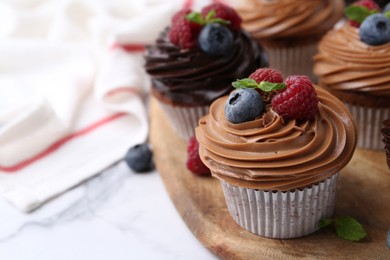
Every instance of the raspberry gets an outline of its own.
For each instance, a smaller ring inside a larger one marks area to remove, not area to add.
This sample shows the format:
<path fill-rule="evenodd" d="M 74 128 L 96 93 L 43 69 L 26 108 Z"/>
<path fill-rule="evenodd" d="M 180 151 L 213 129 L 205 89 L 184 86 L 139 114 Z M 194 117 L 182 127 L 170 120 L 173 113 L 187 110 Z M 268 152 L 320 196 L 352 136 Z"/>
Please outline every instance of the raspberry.
<path fill-rule="evenodd" d="M 260 83 L 264 81 L 272 83 L 281 83 L 283 82 L 283 78 L 281 72 L 277 70 L 269 68 L 261 68 L 259 69 L 258 69 L 249 76 L 249 78 L 254 80 L 258 83 Z M 259 89 L 256 89 L 260 94 L 264 103 L 268 104 L 271 103 L 272 98 L 279 92 L 277 91 L 265 92 Z"/>
<path fill-rule="evenodd" d="M 199 148 L 199 144 L 196 138 L 195 137 L 191 137 L 188 142 L 187 151 L 187 156 L 188 154 L 186 165 L 189 170 L 193 173 L 200 176 L 208 176 L 210 175 L 210 171 L 205 164 L 201 161 L 198 150 Z"/>
<path fill-rule="evenodd" d="M 379 12 L 381 11 L 379 6 L 372 0 L 359 0 L 352 4 L 352 5 L 361 6 L 368 8 L 370 10 L 377 10 Z"/>
<path fill-rule="evenodd" d="M 219 18 L 230 21 L 230 23 L 228 27 L 235 31 L 239 31 L 241 27 L 241 19 L 240 17 L 234 9 L 224 4 L 217 2 L 204 7 L 201 11 L 203 18 L 206 18 L 207 14 L 212 10 L 215 10 L 216 14 L 215 18 Z"/>
<path fill-rule="evenodd" d="M 318 111 L 318 100 L 317 95 L 312 83 L 308 77 L 298 75 L 300 76 L 290 76 L 285 80 L 286 89 L 275 96 L 272 100 L 272 106 L 273 110 L 281 116 L 286 119 L 307 120 L 313 119 Z"/>
<path fill-rule="evenodd" d="M 370 10 L 376 10 L 379 12 L 381 11 L 379 6 L 372 0 L 360 0 L 355 2 L 351 5 L 356 6 L 360 6 L 365 7 Z M 360 27 L 360 23 L 356 21 L 353 20 L 349 20 L 349 24 L 354 27 L 358 28 Z"/>
<path fill-rule="evenodd" d="M 194 48 L 198 46 L 198 36 L 200 32 L 202 27 L 198 24 L 190 21 L 186 19 L 185 15 L 192 11 L 187 8 L 182 10 L 175 14 L 172 18 L 172 22 L 171 27 L 169 33 L 169 38 L 172 43 L 183 49 L 189 49 Z"/>
<path fill-rule="evenodd" d="M 269 68 L 261 68 L 259 69 L 258 69 L 249 76 L 249 78 L 254 80 L 258 83 L 264 81 L 272 83 L 281 83 L 283 82 L 282 73 L 277 70 Z"/>
<path fill-rule="evenodd" d="M 172 16 L 171 21 L 172 25 L 174 23 L 180 18 L 192 12 L 190 8 L 186 7 L 176 13 Z"/>

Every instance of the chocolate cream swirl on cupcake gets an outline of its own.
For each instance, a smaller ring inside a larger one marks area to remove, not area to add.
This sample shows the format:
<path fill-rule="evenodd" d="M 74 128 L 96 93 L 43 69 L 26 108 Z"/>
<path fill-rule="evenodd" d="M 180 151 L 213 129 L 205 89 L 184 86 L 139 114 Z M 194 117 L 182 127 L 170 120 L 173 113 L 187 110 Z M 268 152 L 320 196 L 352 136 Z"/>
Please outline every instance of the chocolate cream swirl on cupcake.
<path fill-rule="evenodd" d="M 324 180 L 336 173 L 350 161 L 356 144 L 356 131 L 351 116 L 341 102 L 328 92 L 320 88 L 316 87 L 318 99 L 318 111 L 312 120 L 285 120 L 268 105 L 265 112 L 259 117 L 251 121 L 235 124 L 228 121 L 224 113 L 224 107 L 228 97 L 223 97 L 217 100 L 212 104 L 209 114 L 200 119 L 199 126 L 196 131 L 200 145 L 200 154 L 204 162 L 211 170 L 213 176 L 237 186 L 265 190 L 273 190 L 286 191 L 306 187 Z"/>
<path fill-rule="evenodd" d="M 390 107 L 390 43 L 378 45 L 369 45 L 363 42 L 359 36 L 359 29 L 346 24 L 339 29 L 330 31 L 325 36 L 319 45 L 319 51 L 315 58 L 314 72 L 320 79 L 321 85 L 333 90 L 341 99 L 349 101 L 353 103 L 360 103 L 369 105 Z"/>
<path fill-rule="evenodd" d="M 235 32 L 233 47 L 232 51 L 222 56 L 215 56 L 209 55 L 198 48 L 188 49 L 181 49 L 175 45 L 169 40 L 168 33 L 168 28 L 161 33 L 156 41 L 153 45 L 147 47 L 145 68 L 147 72 L 151 77 L 153 86 L 152 90 L 154 95 L 166 103 L 179 104 L 183 106 L 200 105 L 208 105 L 217 98 L 227 94 L 232 90 L 231 84 L 232 80 L 248 75 L 258 67 L 264 67 L 266 63 L 265 55 L 261 47 L 256 44 L 250 37 L 248 33 L 242 30 Z"/>
<path fill-rule="evenodd" d="M 264 40 L 269 39 L 273 40 L 287 38 L 299 38 L 311 35 L 316 35 L 321 36 L 322 33 L 330 29 L 342 16 L 343 9 L 344 5 L 343 1 L 335 0 L 313 0 L 309 1 L 285 0 L 247 0 L 242 2 L 242 6 L 238 7 L 238 11 L 242 18 L 243 22 L 243 27 L 251 33 L 254 38 Z"/>

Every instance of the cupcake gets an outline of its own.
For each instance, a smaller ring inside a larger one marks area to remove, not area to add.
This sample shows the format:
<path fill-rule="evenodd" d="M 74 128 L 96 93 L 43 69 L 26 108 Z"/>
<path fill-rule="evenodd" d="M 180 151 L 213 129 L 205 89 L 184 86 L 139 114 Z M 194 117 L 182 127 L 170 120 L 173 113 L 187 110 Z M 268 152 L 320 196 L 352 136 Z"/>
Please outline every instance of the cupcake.
<path fill-rule="evenodd" d="M 390 20 L 383 15 L 379 13 L 367 17 L 360 25 L 360 21 L 350 21 L 339 28 L 329 31 L 323 38 L 319 44 L 318 52 L 315 58 L 314 72 L 318 77 L 319 81 L 319 85 L 327 89 L 344 102 L 354 117 L 358 130 L 358 147 L 368 149 L 382 149 L 383 145 L 381 141 L 381 124 L 386 118 L 390 118 Z M 380 28 L 382 24 L 385 29 L 374 29 Z M 364 10 L 369 11 L 367 8 L 360 7 Z M 376 12 L 374 9 L 370 12 Z"/>
<path fill-rule="evenodd" d="M 198 119 L 207 113 L 210 105 L 214 100 L 229 93 L 232 89 L 230 82 L 238 78 L 246 77 L 258 66 L 263 67 L 267 65 L 266 58 L 262 49 L 250 36 L 247 32 L 241 29 L 241 19 L 233 9 L 221 3 L 215 3 L 204 7 L 200 13 L 185 9 L 179 12 L 173 16 L 171 25 L 162 32 L 153 44 L 146 47 L 145 64 L 146 72 L 150 75 L 152 83 L 152 94 L 159 102 L 176 133 L 182 138 L 187 140 L 194 135 L 194 129 L 197 125 Z"/>
<path fill-rule="evenodd" d="M 386 119 L 383 123 L 382 133 L 383 137 L 382 141 L 383 141 L 386 154 L 387 163 L 390 170 L 390 119 Z"/>
<path fill-rule="evenodd" d="M 337 180 L 341 169 L 348 163 L 352 156 L 356 145 L 356 129 L 351 115 L 342 103 L 328 92 L 313 85 L 307 76 L 290 76 L 282 83 L 281 74 L 276 71 L 259 69 L 251 77 L 234 83 L 236 89 L 228 96 L 222 97 L 213 102 L 207 115 L 201 118 L 196 129 L 196 137 L 199 142 L 199 151 L 202 161 L 210 168 L 212 176 L 220 180 L 230 215 L 243 228 L 257 235 L 273 238 L 294 238 L 307 235 L 317 230 L 319 220 L 333 215 Z"/>
<path fill-rule="evenodd" d="M 242 18 L 243 28 L 250 32 L 252 36 L 263 46 L 269 57 L 269 66 L 280 70 L 285 75 L 307 75 L 313 80 L 312 68 L 313 64 L 312 58 L 316 51 L 317 45 L 322 35 L 334 26 L 337 21 L 341 19 L 344 6 L 344 2 L 339 0 L 265 0 L 248 0 L 239 2 L 243 5 L 236 7 Z"/>

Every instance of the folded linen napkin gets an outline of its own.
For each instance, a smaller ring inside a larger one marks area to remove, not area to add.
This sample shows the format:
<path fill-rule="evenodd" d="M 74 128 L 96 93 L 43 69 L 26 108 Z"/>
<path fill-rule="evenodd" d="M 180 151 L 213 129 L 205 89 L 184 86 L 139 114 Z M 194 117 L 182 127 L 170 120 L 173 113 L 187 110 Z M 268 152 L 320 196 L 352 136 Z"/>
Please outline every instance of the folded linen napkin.
<path fill-rule="evenodd" d="M 184 5 L 191 5 L 194 1 L 173 0 L 117 1 L 71 0 L 35 0 L 13 1 L 0 2 L 0 13 L 2 20 L 0 35 L 0 193 L 17 208 L 25 212 L 32 211 L 47 201 L 89 178 L 123 157 L 129 147 L 146 139 L 148 130 L 147 115 L 143 100 L 149 89 L 149 81 L 142 68 L 143 62 L 142 53 L 144 44 L 151 43 L 169 22 L 171 15 Z M 209 1 L 196 1 L 199 6 Z"/>

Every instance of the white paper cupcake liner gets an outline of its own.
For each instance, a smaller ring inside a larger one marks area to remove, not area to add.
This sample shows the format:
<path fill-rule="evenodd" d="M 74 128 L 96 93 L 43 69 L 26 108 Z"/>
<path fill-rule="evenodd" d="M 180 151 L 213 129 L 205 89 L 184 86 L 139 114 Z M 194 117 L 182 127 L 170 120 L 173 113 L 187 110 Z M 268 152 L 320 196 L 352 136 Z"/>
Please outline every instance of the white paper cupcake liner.
<path fill-rule="evenodd" d="M 264 46 L 268 55 L 269 63 L 269 68 L 275 68 L 281 71 L 285 78 L 286 77 L 292 75 L 307 75 L 312 81 L 316 81 L 316 77 L 313 73 L 313 66 L 314 64 L 313 57 L 317 52 L 317 42 L 300 46 L 292 47 L 284 47 L 270 46 L 268 45 Z"/>
<path fill-rule="evenodd" d="M 385 119 L 390 118 L 390 108 L 371 108 L 357 105 L 353 105 L 348 103 L 344 103 L 351 113 L 356 123 L 358 136 L 357 143 L 357 147 L 366 149 L 379 150 L 384 148 L 384 145 L 382 141 L 382 137 L 381 133 L 382 123 Z"/>
<path fill-rule="evenodd" d="M 203 116 L 207 114 L 210 106 L 202 106 L 188 107 L 174 106 L 166 104 L 162 102 L 158 102 L 165 113 L 165 114 L 170 122 L 170 125 L 180 138 L 187 140 L 191 137 L 195 135 L 195 129 L 198 125 L 198 120 Z"/>
<path fill-rule="evenodd" d="M 228 209 L 235 222 L 245 229 L 257 235 L 272 238 L 295 238 L 307 235 L 318 230 L 318 223 L 320 219 L 330 217 L 333 215 L 338 173 L 324 181 L 305 189 L 285 192 L 275 191 L 265 191 L 245 188 L 234 186 L 222 180 L 220 181 L 224 192 Z"/>

